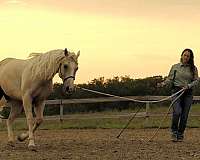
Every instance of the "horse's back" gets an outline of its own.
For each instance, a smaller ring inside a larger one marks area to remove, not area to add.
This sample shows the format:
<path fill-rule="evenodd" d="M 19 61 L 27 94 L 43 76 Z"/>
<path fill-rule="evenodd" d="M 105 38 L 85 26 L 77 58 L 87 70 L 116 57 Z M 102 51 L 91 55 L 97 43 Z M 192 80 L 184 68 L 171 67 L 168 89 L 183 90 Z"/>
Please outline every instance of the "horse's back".
<path fill-rule="evenodd" d="M 0 67 L 1 67 L 13 60 L 15 58 L 8 58 L 4 59 L 1 61 L 0 62 Z"/>
<path fill-rule="evenodd" d="M 6 95 L 10 96 L 8 97 L 20 98 L 21 96 L 20 89 L 21 91 L 21 78 L 23 71 L 26 67 L 26 62 L 27 61 L 18 59 L 12 58 L 6 58 L 0 62 L 0 86 Z"/>
<path fill-rule="evenodd" d="M 7 67 L 5 68 L 14 67 L 15 68 L 21 66 L 19 65 L 23 65 L 26 60 L 19 59 L 13 58 L 7 58 L 1 61 L 0 62 L 0 69 L 1 71 L 3 67 L 4 68 Z"/>
<path fill-rule="evenodd" d="M 1 76 L 5 77 L 6 75 L 13 74 L 17 74 L 15 73 L 20 74 L 17 72 L 19 72 L 24 69 L 24 62 L 26 61 L 22 60 L 13 58 L 7 58 L 5 59 L 0 62 L 0 76 L 3 77 Z"/>

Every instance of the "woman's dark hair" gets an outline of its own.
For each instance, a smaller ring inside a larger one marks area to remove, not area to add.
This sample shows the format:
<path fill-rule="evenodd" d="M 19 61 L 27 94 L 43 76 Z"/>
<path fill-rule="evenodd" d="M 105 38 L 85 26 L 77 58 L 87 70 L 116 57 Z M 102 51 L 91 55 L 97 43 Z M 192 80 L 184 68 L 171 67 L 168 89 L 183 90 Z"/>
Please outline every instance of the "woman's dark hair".
<path fill-rule="evenodd" d="M 194 59 L 194 55 L 192 50 L 187 48 L 185 49 L 184 49 L 181 55 L 181 57 L 184 53 L 184 52 L 188 51 L 190 54 L 190 58 L 188 62 L 189 66 L 190 64 L 190 69 L 192 73 L 192 74 L 194 78 L 195 72 Z M 182 61 L 182 56 L 181 58 L 181 63 Z"/>

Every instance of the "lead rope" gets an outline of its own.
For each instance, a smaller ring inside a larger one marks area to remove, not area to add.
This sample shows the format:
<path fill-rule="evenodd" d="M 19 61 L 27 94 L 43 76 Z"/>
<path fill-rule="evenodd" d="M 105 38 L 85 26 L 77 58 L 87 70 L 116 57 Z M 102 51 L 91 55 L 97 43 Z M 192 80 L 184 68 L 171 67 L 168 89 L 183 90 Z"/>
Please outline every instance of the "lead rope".
<path fill-rule="evenodd" d="M 151 142 L 155 137 L 158 133 L 159 130 L 167 117 L 170 112 L 171 109 L 174 103 L 184 94 L 185 90 L 184 89 L 180 89 L 183 91 L 180 93 L 181 94 L 177 96 L 171 103 L 169 107 L 167 112 L 162 120 L 163 121 L 160 121 L 159 127 L 155 130 L 153 135 L 147 140 L 147 142 Z"/>
<path fill-rule="evenodd" d="M 168 100 L 172 98 L 183 91 L 183 89 L 182 89 L 175 93 L 170 96 L 167 97 L 160 100 L 153 101 L 149 101 L 139 100 L 131 98 L 118 96 L 114 95 L 101 92 L 97 91 L 84 88 L 80 87 L 77 86 L 77 88 L 81 89 L 85 91 L 94 93 L 103 95 L 117 98 L 126 100 L 140 103 L 157 103 L 162 102 Z"/>
<path fill-rule="evenodd" d="M 167 97 L 160 100 L 154 101 L 143 101 L 135 99 L 124 97 L 122 97 L 114 95 L 101 92 L 97 91 L 84 88 L 76 86 L 78 87 L 76 88 L 82 89 L 82 90 L 94 93 L 103 95 L 117 98 L 131 101 L 141 103 L 157 103 L 165 101 L 174 97 L 180 93 L 180 95 L 175 98 L 170 105 L 166 114 L 162 121 L 161 121 L 159 126 L 155 132 L 154 133 L 152 137 L 148 139 L 148 142 L 152 140 L 157 134 L 159 130 L 161 127 L 161 126 L 168 115 L 170 111 L 170 110 L 173 105 L 183 94 L 185 90 L 183 89 L 182 89 L 175 93 L 170 96 Z M 139 108 L 127 123 L 125 126 L 120 132 L 116 138 L 119 138 L 124 131 L 129 125 L 133 119 L 134 119 L 137 114 L 141 109 L 141 105 Z"/>

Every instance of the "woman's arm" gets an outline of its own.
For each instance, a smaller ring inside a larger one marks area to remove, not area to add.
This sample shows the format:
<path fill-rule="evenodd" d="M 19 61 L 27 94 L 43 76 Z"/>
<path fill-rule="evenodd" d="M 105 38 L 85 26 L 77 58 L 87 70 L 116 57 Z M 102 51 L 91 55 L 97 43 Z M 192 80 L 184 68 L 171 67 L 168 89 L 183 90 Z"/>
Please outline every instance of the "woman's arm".
<path fill-rule="evenodd" d="M 164 82 L 162 82 L 163 84 L 163 86 L 170 85 L 173 83 L 176 73 L 175 67 L 173 66 L 175 66 L 174 64 L 171 68 L 169 73 L 168 76 Z"/>
<path fill-rule="evenodd" d="M 198 85 L 198 84 L 200 80 L 200 78 L 198 76 L 198 71 L 196 67 L 195 67 L 194 80 L 189 84 L 188 85 L 189 88 L 191 88 Z"/>

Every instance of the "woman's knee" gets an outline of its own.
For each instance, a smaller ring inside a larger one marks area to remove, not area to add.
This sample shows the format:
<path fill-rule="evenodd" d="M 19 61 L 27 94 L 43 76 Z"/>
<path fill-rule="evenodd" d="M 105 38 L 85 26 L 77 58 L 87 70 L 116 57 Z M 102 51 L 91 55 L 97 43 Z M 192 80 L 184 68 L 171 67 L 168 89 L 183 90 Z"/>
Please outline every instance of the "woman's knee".
<path fill-rule="evenodd" d="M 182 112 L 183 111 L 179 108 L 175 108 L 173 111 L 173 115 L 178 116 L 180 116 Z"/>

